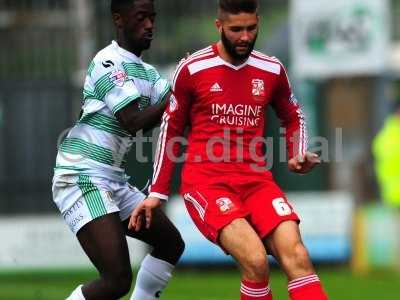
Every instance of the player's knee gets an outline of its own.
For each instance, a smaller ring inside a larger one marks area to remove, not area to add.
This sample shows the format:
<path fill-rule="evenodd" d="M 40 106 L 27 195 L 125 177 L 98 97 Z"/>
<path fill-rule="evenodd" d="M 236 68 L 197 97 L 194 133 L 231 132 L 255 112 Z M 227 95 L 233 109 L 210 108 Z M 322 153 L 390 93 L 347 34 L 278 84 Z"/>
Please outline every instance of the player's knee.
<path fill-rule="evenodd" d="M 185 243 L 180 233 L 177 234 L 175 241 L 175 247 L 176 257 L 178 261 L 180 257 L 181 257 L 185 249 Z"/>
<path fill-rule="evenodd" d="M 298 242 L 292 247 L 290 247 L 290 250 L 283 254 L 281 258 L 283 264 L 290 269 L 300 269 L 307 270 L 311 268 L 311 264 L 309 255 L 307 250 L 304 245 L 300 242 Z"/>
<path fill-rule="evenodd" d="M 255 253 L 249 256 L 246 262 L 248 267 L 255 270 L 266 270 L 267 266 L 267 261 L 266 254 L 261 252 L 262 253 Z"/>
<path fill-rule="evenodd" d="M 174 230 L 168 234 L 164 235 L 164 238 L 158 242 L 154 249 L 153 256 L 166 261 L 174 265 L 178 262 L 183 253 L 185 249 L 185 243 L 181 235 L 178 230 Z"/>
<path fill-rule="evenodd" d="M 264 280 L 267 275 L 268 271 L 267 258 L 266 253 L 262 252 L 258 253 L 254 253 L 250 255 L 246 256 L 246 258 L 241 263 L 247 278 L 255 280 Z"/>
<path fill-rule="evenodd" d="M 309 255 L 307 250 L 304 245 L 300 242 L 293 247 L 293 254 L 292 252 L 293 259 L 296 264 L 296 265 L 303 266 L 308 265 L 310 261 Z"/>
<path fill-rule="evenodd" d="M 177 232 L 173 241 L 173 243 L 170 243 L 169 255 L 169 259 L 168 260 L 173 262 L 174 265 L 178 262 L 184 251 L 185 247 L 185 243 L 181 236 L 179 232 Z"/>

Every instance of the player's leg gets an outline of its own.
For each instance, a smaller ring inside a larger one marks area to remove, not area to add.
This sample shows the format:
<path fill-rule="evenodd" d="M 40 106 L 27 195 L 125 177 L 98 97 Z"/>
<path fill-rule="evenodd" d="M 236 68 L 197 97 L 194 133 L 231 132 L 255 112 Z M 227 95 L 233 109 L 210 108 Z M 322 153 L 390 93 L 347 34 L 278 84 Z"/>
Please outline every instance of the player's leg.
<path fill-rule="evenodd" d="M 99 272 L 99 278 L 83 286 L 78 286 L 68 300 L 116 299 L 128 293 L 131 283 L 132 276 L 129 259 L 129 255 L 124 231 L 119 218 L 118 208 L 109 196 L 110 187 L 107 181 L 88 177 L 89 176 L 62 176 L 54 179 L 53 188 L 53 194 L 54 200 L 71 230 L 76 235 L 84 250 Z"/>
<path fill-rule="evenodd" d="M 160 209 L 154 210 L 151 227 L 149 229 L 143 228 L 138 232 L 128 230 L 128 225 L 130 213 L 137 204 L 146 197 L 134 187 L 126 185 L 121 188 L 117 194 L 121 201 L 120 205 L 121 211 L 121 218 L 123 221 L 123 227 L 127 235 L 145 242 L 153 247 L 151 254 L 147 255 L 142 262 L 137 275 L 135 287 L 131 297 L 132 300 L 149 300 L 158 299 L 171 278 L 173 270 L 184 250 L 184 243 L 178 230 Z"/>
<path fill-rule="evenodd" d="M 77 233 L 77 237 L 83 249 L 99 273 L 99 278 L 86 284 L 81 289 L 86 300 L 119 299 L 128 293 L 130 289 L 132 281 L 132 273 L 131 269 L 128 249 L 124 231 L 118 213 L 112 213 L 94 220 L 86 225 Z"/>
<path fill-rule="evenodd" d="M 220 231 L 219 240 L 221 245 L 237 262 L 241 271 L 242 276 L 241 291 L 241 300 L 261 299 L 266 300 L 272 299 L 272 294 L 268 284 L 269 278 L 269 274 L 266 250 L 259 237 L 249 223 L 244 219 L 236 219 Z"/>
<path fill-rule="evenodd" d="M 224 250 L 235 258 L 238 263 L 242 273 L 244 280 L 256 282 L 265 281 L 268 275 L 266 256 L 266 251 L 260 239 L 251 226 L 246 220 L 241 218 L 242 219 L 237 219 L 220 230 L 219 241 Z"/>
<path fill-rule="evenodd" d="M 167 262 L 172 265 L 176 265 L 184 251 L 185 245 L 181 235 L 178 230 L 161 209 L 154 209 L 153 214 L 152 223 L 149 229 L 143 228 L 138 232 L 128 229 L 129 218 L 123 222 L 123 226 L 126 230 L 126 234 L 131 237 L 142 241 L 153 247 L 151 255 L 156 258 Z"/>
<path fill-rule="evenodd" d="M 138 232 L 131 231 L 127 230 L 129 220 L 124 221 L 124 227 L 128 236 L 138 239 L 152 246 L 152 252 L 146 256 L 142 262 L 137 275 L 135 288 L 130 300 L 151 300 L 159 298 L 163 290 L 167 285 L 172 276 L 172 272 L 179 259 L 183 253 L 185 245 L 180 233 L 167 217 L 160 209 L 156 209 L 153 213 L 152 223 L 149 229 L 143 228 Z"/>
<path fill-rule="evenodd" d="M 285 221 L 278 225 L 264 240 L 266 246 L 269 252 L 277 259 L 287 276 L 289 281 L 301 277 L 307 276 L 315 273 L 315 271 L 310 260 L 307 250 L 303 244 L 300 235 L 298 224 L 292 221 Z"/>
<path fill-rule="evenodd" d="M 301 239 L 298 223 L 293 221 L 286 221 L 279 224 L 272 233 L 267 236 L 264 240 L 266 246 L 268 250 L 277 260 L 286 274 L 289 282 L 288 287 L 289 295 L 292 300 L 307 300 L 311 299 L 316 300 L 324 300 L 328 299 L 316 274 L 308 253 Z"/>
<path fill-rule="evenodd" d="M 268 253 L 273 255 L 281 265 L 288 277 L 290 293 L 292 300 L 319 300 L 326 299 L 320 286 L 313 289 L 315 297 L 308 297 L 309 293 L 297 297 L 298 293 L 292 293 L 293 288 L 297 291 L 302 290 L 297 288 L 310 283 L 316 286 L 317 277 L 310 261 L 307 251 L 301 241 L 298 226 L 299 218 L 281 190 L 271 178 L 259 176 L 253 180 L 254 189 L 248 188 L 248 193 L 245 198 L 245 206 L 251 213 L 249 218 L 251 223 L 260 237 L 262 237 L 267 249 Z"/>
<path fill-rule="evenodd" d="M 266 251 L 259 237 L 244 217 L 248 214 L 241 206 L 240 201 L 234 193 L 223 188 L 207 187 L 192 191 L 184 194 L 185 203 L 188 211 L 192 219 L 198 228 L 206 238 L 219 245 L 229 254 L 233 256 L 237 262 L 242 273 L 241 294 L 241 300 L 247 300 L 253 299 L 262 300 L 269 300 L 273 298 L 268 283 L 268 267 L 266 257 Z"/>

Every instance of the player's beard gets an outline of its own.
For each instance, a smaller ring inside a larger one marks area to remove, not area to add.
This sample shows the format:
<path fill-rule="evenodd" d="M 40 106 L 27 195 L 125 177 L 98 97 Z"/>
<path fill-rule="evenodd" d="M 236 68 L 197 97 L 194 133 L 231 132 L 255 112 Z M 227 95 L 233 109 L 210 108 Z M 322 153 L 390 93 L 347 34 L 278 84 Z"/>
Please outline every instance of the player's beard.
<path fill-rule="evenodd" d="M 249 42 L 247 51 L 245 53 L 241 54 L 236 51 L 236 46 L 238 45 L 233 44 L 226 36 L 224 31 L 222 28 L 221 38 L 222 44 L 223 42 L 224 47 L 227 52 L 233 59 L 243 61 L 247 59 L 250 55 L 254 48 L 257 38 L 258 32 L 256 35 L 253 41 Z"/>

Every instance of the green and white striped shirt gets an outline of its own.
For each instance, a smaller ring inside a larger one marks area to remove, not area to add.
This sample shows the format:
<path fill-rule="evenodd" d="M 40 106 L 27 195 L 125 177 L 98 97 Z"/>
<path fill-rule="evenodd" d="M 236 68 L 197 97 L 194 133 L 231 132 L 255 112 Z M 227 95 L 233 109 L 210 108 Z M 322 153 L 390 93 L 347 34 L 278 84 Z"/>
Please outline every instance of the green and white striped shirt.
<path fill-rule="evenodd" d="M 170 89 L 168 81 L 162 78 L 154 67 L 145 63 L 138 57 L 132 53 L 119 47 L 114 40 L 112 43 L 97 54 L 89 66 L 84 86 L 83 97 L 83 115 L 77 123 L 71 130 L 59 148 L 55 170 L 55 176 L 62 175 L 87 175 L 125 182 L 128 178 L 125 172 L 126 157 L 131 147 L 133 139 L 129 132 L 122 128 L 114 114 L 134 101 L 139 101 L 139 108 L 144 109 L 150 105 L 154 105 L 162 101 Z"/>

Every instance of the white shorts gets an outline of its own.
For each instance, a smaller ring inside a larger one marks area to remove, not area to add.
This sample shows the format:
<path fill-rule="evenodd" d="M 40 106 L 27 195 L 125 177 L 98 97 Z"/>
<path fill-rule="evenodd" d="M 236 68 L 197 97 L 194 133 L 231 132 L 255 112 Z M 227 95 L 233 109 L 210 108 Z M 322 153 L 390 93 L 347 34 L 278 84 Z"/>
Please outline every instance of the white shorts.
<path fill-rule="evenodd" d="M 86 175 L 61 175 L 54 178 L 52 187 L 53 199 L 70 229 L 75 234 L 86 224 L 97 218 L 113 213 L 118 212 L 122 221 L 127 219 L 135 207 L 147 197 L 135 187 L 133 187 L 127 183 L 112 181 L 96 177 L 90 177 Z"/>

